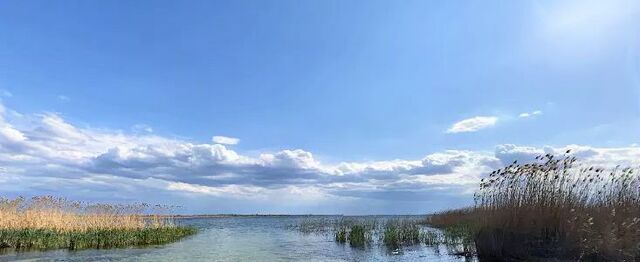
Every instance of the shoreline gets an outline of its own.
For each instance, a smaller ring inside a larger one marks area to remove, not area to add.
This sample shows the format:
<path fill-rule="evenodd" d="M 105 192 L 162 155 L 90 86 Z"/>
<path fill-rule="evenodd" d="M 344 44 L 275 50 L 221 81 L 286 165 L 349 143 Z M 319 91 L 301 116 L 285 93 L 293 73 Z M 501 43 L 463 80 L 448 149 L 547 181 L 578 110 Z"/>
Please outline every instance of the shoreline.
<path fill-rule="evenodd" d="M 180 219 L 186 219 L 209 218 L 226 218 L 249 217 L 424 217 L 429 216 L 429 214 L 407 215 L 395 215 L 391 214 L 379 215 L 353 215 L 331 214 L 330 215 L 324 214 L 189 214 L 187 215 L 143 215 L 144 218 L 151 217 L 169 218 Z"/>

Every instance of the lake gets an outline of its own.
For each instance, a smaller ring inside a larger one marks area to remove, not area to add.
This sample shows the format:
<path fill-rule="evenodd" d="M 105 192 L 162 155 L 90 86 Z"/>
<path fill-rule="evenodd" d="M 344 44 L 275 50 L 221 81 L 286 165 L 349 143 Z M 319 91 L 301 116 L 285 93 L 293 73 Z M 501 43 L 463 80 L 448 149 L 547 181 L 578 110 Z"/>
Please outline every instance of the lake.
<path fill-rule="evenodd" d="M 332 234 L 304 234 L 297 230 L 292 229 L 292 225 L 298 225 L 304 220 L 326 217 L 292 216 L 259 216 L 257 217 L 234 217 L 214 218 L 180 219 L 178 224 L 195 226 L 199 229 L 199 233 L 172 244 L 141 248 L 72 251 L 60 250 L 37 252 L 5 252 L 0 255 L 0 261 L 13 261 L 17 260 L 32 261 L 50 260 L 63 261 L 228 261 L 419 261 L 475 261 L 476 259 L 449 255 L 449 247 L 443 245 L 432 247 L 421 245 L 406 247 L 401 250 L 390 250 L 376 243 L 364 249 L 353 248 L 346 244 L 335 243 Z M 384 220 L 395 217 L 375 217 L 377 219 Z"/>

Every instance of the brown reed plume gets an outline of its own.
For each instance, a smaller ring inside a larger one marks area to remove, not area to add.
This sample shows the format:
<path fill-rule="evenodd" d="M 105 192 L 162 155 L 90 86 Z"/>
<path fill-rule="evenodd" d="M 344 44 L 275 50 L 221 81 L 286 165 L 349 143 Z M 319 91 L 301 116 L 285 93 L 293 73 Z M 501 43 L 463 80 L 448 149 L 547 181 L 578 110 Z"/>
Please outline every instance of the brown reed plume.
<path fill-rule="evenodd" d="M 140 229 L 149 228 L 172 227 L 173 223 L 169 218 L 158 215 L 144 215 L 150 210 L 156 211 L 164 208 L 160 206 L 151 207 L 146 204 L 112 205 L 106 204 L 92 204 L 68 200 L 64 198 L 58 198 L 51 196 L 40 196 L 27 199 L 20 197 L 12 199 L 0 198 L 0 229 L 48 229 L 61 232 L 70 231 L 83 231 L 107 229 Z"/>
<path fill-rule="evenodd" d="M 570 150 L 559 159 L 549 154 L 537 157 L 535 163 L 519 164 L 515 162 L 507 167 L 496 170 L 481 182 L 479 191 L 474 195 L 476 206 L 471 213 L 477 224 L 476 246 L 481 257 L 510 257 L 515 258 L 538 257 L 562 257 L 576 259 L 603 260 L 629 260 L 640 259 L 640 178 L 634 168 L 584 166 L 578 163 L 576 158 L 568 155 Z"/>

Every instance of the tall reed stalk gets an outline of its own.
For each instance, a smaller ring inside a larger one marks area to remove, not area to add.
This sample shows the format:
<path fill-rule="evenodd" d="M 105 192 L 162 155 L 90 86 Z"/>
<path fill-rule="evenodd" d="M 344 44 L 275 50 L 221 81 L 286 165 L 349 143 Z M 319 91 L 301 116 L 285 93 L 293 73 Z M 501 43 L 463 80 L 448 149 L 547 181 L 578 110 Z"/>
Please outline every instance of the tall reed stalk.
<path fill-rule="evenodd" d="M 597 260 L 640 260 L 640 178 L 634 168 L 613 167 L 609 168 L 582 165 L 568 152 L 559 159 L 549 154 L 537 157 L 534 163 L 521 164 L 515 163 L 490 173 L 481 183 L 479 191 L 475 195 L 475 208 L 466 211 L 466 221 L 475 221 L 477 230 L 475 240 L 479 257 L 504 258 L 548 257 Z"/>
<path fill-rule="evenodd" d="M 14 199 L 0 198 L 0 248 L 35 248 L 39 249 L 60 248 L 67 248 L 72 249 L 92 247 L 96 248 L 119 247 L 135 245 L 158 244 L 174 241 L 182 237 L 195 233 L 195 229 L 191 228 L 177 227 L 169 217 L 156 214 L 146 214 L 150 209 L 156 211 L 164 208 L 160 206 L 152 207 L 145 204 L 120 205 L 90 204 L 49 196 L 40 196 L 27 199 L 20 197 Z"/>

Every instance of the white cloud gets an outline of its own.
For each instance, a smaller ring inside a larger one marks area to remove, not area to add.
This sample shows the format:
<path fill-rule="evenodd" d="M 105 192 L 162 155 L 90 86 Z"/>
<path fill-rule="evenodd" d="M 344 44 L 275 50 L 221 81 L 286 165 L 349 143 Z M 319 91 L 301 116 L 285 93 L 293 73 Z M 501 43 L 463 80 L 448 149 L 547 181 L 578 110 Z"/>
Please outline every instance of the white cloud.
<path fill-rule="evenodd" d="M 449 133 L 475 132 L 479 130 L 494 126 L 498 120 L 498 117 L 492 116 L 478 116 L 471 118 L 460 121 L 452 125 L 446 132 Z"/>
<path fill-rule="evenodd" d="M 538 110 L 531 112 L 526 112 L 519 114 L 519 117 L 522 118 L 526 118 L 535 116 L 543 114 L 542 113 L 542 111 Z"/>
<path fill-rule="evenodd" d="M 180 198 L 216 198 L 207 203 L 243 201 L 242 207 L 270 205 L 271 209 L 292 203 L 313 207 L 324 201 L 328 209 L 354 201 L 371 204 L 377 201 L 397 201 L 394 205 L 410 201 L 423 202 L 430 207 L 437 201 L 456 201 L 467 204 L 481 177 L 489 172 L 515 160 L 530 161 L 537 155 L 545 153 L 561 154 L 568 149 L 585 162 L 601 164 L 638 164 L 640 160 L 640 147 L 600 148 L 578 145 L 531 147 L 515 145 L 498 145 L 494 152 L 455 150 L 436 152 L 419 159 L 402 159 L 368 162 L 321 163 L 310 152 L 299 149 L 260 154 L 258 158 L 244 155 L 221 144 L 197 143 L 145 133 L 126 133 L 77 127 L 55 114 L 32 115 L 31 126 L 18 125 L 3 117 L 5 110 L 0 111 L 0 192 L 28 195 L 48 193 L 85 200 L 89 197 L 98 200 L 162 201 L 169 203 Z M 414 203 L 402 210 L 414 210 Z M 187 200 L 186 205 L 198 203 Z M 376 211 L 367 208 L 363 213 Z M 381 208 L 390 206 L 381 204 Z"/>
<path fill-rule="evenodd" d="M 235 145 L 239 143 L 240 139 L 231 137 L 221 136 L 213 136 L 212 139 L 213 142 L 217 144 L 231 145 Z"/>

